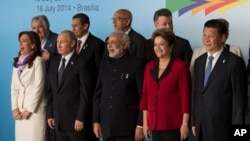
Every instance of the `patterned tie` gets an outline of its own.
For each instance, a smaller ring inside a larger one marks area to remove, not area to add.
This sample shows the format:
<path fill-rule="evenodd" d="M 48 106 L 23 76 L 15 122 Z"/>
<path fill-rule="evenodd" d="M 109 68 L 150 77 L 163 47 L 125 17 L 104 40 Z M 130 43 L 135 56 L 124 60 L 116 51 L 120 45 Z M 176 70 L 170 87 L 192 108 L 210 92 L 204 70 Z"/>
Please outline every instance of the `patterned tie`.
<path fill-rule="evenodd" d="M 76 53 L 79 54 L 80 53 L 80 49 L 82 41 L 80 40 L 78 40 L 77 43 Z"/>
<path fill-rule="evenodd" d="M 65 69 L 65 64 L 66 60 L 67 59 L 63 58 L 62 58 L 61 62 L 62 60 L 61 66 L 58 72 L 58 84 L 60 87 L 62 77 L 63 75 L 63 73 Z"/>
<path fill-rule="evenodd" d="M 212 60 L 215 58 L 213 56 L 209 56 L 208 59 L 209 60 L 207 66 L 207 68 L 205 70 L 204 83 L 204 87 L 206 85 L 207 81 L 212 69 Z"/>

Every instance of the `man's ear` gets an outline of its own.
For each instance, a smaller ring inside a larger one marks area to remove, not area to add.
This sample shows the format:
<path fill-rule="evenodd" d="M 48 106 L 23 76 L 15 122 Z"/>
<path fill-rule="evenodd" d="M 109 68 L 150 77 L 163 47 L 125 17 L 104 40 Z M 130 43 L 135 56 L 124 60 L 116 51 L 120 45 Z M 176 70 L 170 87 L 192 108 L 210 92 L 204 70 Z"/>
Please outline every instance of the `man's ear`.
<path fill-rule="evenodd" d="M 127 41 L 125 42 L 121 42 L 125 45 L 123 45 L 123 49 L 126 50 L 129 48 L 129 42 Z"/>
<path fill-rule="evenodd" d="M 85 23 L 83 26 L 86 31 L 89 27 L 89 24 Z"/>

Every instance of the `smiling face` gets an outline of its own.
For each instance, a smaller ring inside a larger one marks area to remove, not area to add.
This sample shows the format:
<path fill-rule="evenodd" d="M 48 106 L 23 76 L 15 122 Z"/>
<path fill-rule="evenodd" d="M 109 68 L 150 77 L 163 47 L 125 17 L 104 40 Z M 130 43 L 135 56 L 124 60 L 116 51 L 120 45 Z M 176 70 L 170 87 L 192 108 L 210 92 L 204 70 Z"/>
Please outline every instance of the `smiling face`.
<path fill-rule="evenodd" d="M 32 44 L 31 41 L 30 37 L 26 34 L 24 34 L 20 36 L 19 41 L 20 55 L 23 56 L 24 56 L 31 52 L 32 50 L 35 46 L 35 44 Z"/>
<path fill-rule="evenodd" d="M 223 46 L 225 39 L 225 35 L 223 34 L 224 35 L 219 35 L 219 34 L 216 28 L 209 27 L 205 27 L 203 31 L 203 36 L 202 38 L 203 44 L 207 51 L 211 53 L 209 54 L 212 54 L 216 52 Z"/>
<path fill-rule="evenodd" d="M 172 46 L 169 46 L 169 44 L 163 37 L 159 36 L 157 36 L 156 38 L 155 36 L 154 43 L 154 51 L 157 57 L 160 58 L 170 57 L 172 50 Z"/>
<path fill-rule="evenodd" d="M 125 54 L 129 43 L 126 41 L 122 41 L 122 34 L 111 34 L 109 37 L 109 38 L 107 42 L 107 47 L 109 55 L 109 57 L 114 58 L 119 58 Z"/>
<path fill-rule="evenodd" d="M 31 24 L 32 30 L 33 31 L 37 33 L 39 35 L 40 39 L 40 40 L 44 40 L 47 36 L 49 32 L 49 30 L 46 26 L 44 22 L 41 20 L 33 20 Z"/>

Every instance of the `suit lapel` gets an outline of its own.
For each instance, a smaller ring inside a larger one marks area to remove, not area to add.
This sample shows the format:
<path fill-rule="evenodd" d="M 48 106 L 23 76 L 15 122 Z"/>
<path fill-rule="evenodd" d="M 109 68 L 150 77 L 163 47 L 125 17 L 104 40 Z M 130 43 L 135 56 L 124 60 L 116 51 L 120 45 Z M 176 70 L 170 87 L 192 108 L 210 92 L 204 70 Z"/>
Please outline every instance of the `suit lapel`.
<path fill-rule="evenodd" d="M 61 82 L 61 85 L 60 85 L 58 90 L 62 87 L 65 81 L 69 75 L 69 74 L 72 70 L 72 68 L 76 65 L 77 61 L 76 63 L 77 59 L 77 55 L 76 52 L 74 52 L 69 61 L 70 62 L 68 62 L 63 74 Z"/>
<path fill-rule="evenodd" d="M 84 53 L 88 48 L 90 42 L 92 38 L 92 36 L 90 32 L 85 42 L 82 46 L 82 48 L 80 54 Z"/>
<path fill-rule="evenodd" d="M 53 72 L 51 72 L 51 76 L 50 77 L 54 78 L 50 80 L 53 82 L 50 82 L 54 85 L 55 89 L 58 89 L 58 71 L 61 59 L 61 57 L 57 57 L 55 59 L 55 63 L 52 65 L 50 66 L 54 68 L 49 69 Z"/>
<path fill-rule="evenodd" d="M 20 77 L 20 81 L 27 73 L 28 75 L 28 72 L 32 69 L 28 68 L 28 64 L 26 64 L 25 67 L 22 72 Z"/>
<path fill-rule="evenodd" d="M 227 62 L 227 58 L 226 56 L 227 52 L 228 51 L 224 50 L 223 51 L 219 57 L 215 65 L 214 66 L 214 67 L 207 81 L 207 83 L 205 87 L 206 89 L 210 84 L 211 83 L 212 83 L 214 79 L 216 79 L 217 76 L 222 74 L 220 72 L 224 70 L 222 69 L 224 69 Z M 204 80 L 203 81 L 204 83 Z"/>

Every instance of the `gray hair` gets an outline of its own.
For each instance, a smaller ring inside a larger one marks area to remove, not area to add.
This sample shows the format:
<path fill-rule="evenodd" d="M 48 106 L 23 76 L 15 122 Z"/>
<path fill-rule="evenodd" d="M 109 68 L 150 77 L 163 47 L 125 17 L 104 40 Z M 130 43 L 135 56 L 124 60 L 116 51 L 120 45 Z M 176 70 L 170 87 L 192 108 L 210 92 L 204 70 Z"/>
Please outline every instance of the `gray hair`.
<path fill-rule="evenodd" d="M 47 29 L 49 30 L 50 28 L 50 24 L 48 18 L 44 15 L 39 15 L 34 17 L 33 17 L 31 21 L 31 23 L 34 21 L 42 21 L 42 22 Z"/>
<path fill-rule="evenodd" d="M 129 44 L 127 48 L 128 50 L 130 46 L 130 39 L 128 35 L 124 32 L 120 30 L 117 30 L 113 32 L 109 35 L 111 35 L 115 34 L 121 36 L 122 37 L 121 41 L 124 42 L 128 42 Z"/>

